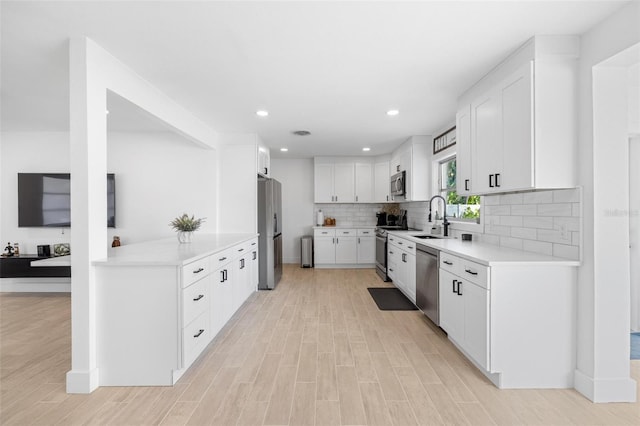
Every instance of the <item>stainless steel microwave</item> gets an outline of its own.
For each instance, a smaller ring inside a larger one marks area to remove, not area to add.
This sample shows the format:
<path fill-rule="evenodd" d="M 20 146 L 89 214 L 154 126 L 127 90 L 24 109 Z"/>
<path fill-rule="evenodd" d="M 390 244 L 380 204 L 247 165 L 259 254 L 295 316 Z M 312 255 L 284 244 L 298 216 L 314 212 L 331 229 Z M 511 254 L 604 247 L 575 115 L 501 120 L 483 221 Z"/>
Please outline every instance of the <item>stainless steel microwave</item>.
<path fill-rule="evenodd" d="M 405 196 L 406 192 L 406 186 L 405 188 L 406 180 L 406 171 L 402 171 L 392 176 L 390 182 L 390 192 L 392 196 Z"/>

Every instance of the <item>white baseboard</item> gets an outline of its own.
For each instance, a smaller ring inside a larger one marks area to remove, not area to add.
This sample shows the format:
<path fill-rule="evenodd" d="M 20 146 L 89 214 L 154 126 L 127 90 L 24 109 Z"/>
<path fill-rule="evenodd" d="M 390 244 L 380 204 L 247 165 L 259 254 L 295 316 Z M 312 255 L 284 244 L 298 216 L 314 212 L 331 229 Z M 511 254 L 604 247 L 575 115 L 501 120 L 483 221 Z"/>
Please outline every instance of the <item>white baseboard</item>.
<path fill-rule="evenodd" d="M 71 282 L 70 278 L 64 277 L 57 277 L 53 278 L 0 278 L 0 292 L 71 292 Z"/>
<path fill-rule="evenodd" d="M 96 369 L 84 371 L 72 370 L 68 371 L 66 375 L 66 392 L 72 394 L 89 394 L 99 387 L 99 371 L 96 367 Z"/>
<path fill-rule="evenodd" d="M 576 390 L 592 401 L 598 403 L 621 402 L 637 402 L 637 385 L 634 379 L 626 378 L 602 379 L 595 379 L 588 376 L 579 370 L 575 370 L 574 377 L 574 385 Z"/>

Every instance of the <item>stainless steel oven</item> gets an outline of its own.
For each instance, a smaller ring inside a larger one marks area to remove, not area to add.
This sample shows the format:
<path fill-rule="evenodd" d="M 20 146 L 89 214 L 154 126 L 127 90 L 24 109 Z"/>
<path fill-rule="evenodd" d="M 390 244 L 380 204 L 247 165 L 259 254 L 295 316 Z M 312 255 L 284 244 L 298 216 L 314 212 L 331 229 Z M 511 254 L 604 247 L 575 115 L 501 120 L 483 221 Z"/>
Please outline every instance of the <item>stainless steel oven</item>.
<path fill-rule="evenodd" d="M 379 276 L 385 281 L 390 281 L 390 280 L 387 274 L 387 239 L 386 230 L 377 227 L 376 232 L 376 271 Z"/>

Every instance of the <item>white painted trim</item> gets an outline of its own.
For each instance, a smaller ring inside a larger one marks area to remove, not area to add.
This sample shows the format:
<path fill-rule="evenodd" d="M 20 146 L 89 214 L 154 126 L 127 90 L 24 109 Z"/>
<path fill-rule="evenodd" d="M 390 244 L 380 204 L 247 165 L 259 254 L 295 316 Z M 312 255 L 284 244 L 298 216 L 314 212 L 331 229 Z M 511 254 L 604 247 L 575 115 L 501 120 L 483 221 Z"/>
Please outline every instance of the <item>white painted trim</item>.
<path fill-rule="evenodd" d="M 87 371 L 72 370 L 66 373 L 66 393 L 83 394 L 87 394 L 93 392 L 99 385 L 99 371 L 97 368 Z"/>
<path fill-rule="evenodd" d="M 601 379 L 593 379 L 577 369 L 574 374 L 574 386 L 576 390 L 592 401 L 597 403 L 620 402 L 636 402 L 637 394 L 636 382 L 629 378 Z"/>
<path fill-rule="evenodd" d="M 71 282 L 70 278 L 56 277 L 52 278 L 0 278 L 0 292 L 15 292 L 38 293 L 42 292 L 59 293 L 69 293 L 71 290 Z"/>

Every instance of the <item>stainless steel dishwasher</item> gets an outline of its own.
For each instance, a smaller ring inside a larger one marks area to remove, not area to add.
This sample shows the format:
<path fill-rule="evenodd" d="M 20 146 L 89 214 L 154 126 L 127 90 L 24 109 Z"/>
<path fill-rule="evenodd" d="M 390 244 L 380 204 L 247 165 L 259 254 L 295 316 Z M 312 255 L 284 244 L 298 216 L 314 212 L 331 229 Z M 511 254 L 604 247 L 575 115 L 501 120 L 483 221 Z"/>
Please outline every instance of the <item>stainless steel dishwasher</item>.
<path fill-rule="evenodd" d="M 416 305 L 434 324 L 439 325 L 439 281 L 438 277 L 439 261 L 439 251 L 434 249 L 420 244 L 416 244 Z"/>

